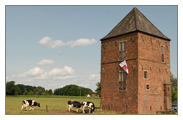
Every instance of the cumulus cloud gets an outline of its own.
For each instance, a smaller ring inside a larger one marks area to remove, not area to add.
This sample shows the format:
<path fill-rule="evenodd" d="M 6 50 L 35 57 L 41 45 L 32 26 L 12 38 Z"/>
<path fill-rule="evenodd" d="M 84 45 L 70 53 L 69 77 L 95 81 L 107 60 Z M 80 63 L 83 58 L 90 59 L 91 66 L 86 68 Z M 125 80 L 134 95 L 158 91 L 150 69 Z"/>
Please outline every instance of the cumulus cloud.
<path fill-rule="evenodd" d="M 100 74 L 90 74 L 89 79 L 90 80 L 100 80 Z"/>
<path fill-rule="evenodd" d="M 91 39 L 85 39 L 81 38 L 83 39 L 79 39 L 77 40 L 72 42 L 70 45 L 71 48 L 83 46 L 85 46 L 97 43 L 98 42 L 94 39 L 89 40 Z"/>
<path fill-rule="evenodd" d="M 77 86 L 86 87 L 90 86 L 90 84 L 80 84 Z"/>
<path fill-rule="evenodd" d="M 44 71 L 44 70 L 38 67 L 33 68 L 35 69 L 31 69 L 27 72 L 22 73 L 24 74 L 19 74 L 18 77 L 22 77 L 31 76 L 37 76 L 45 72 Z"/>
<path fill-rule="evenodd" d="M 66 66 L 62 69 L 58 68 L 55 68 L 48 73 L 50 75 L 62 75 L 73 74 L 74 72 L 74 70 L 70 67 Z"/>
<path fill-rule="evenodd" d="M 37 65 L 51 65 L 55 63 L 55 61 L 51 60 L 49 60 L 45 59 L 37 63 Z"/>
<path fill-rule="evenodd" d="M 48 78 L 48 73 L 47 72 L 45 73 L 40 75 L 34 78 L 37 79 L 44 79 Z"/>
<path fill-rule="evenodd" d="M 52 48 L 53 49 L 63 46 L 64 46 L 68 45 L 66 43 L 62 43 L 64 42 L 60 40 L 54 40 L 48 37 L 46 37 L 42 38 L 39 42 L 39 44 L 48 46 Z"/>
<path fill-rule="evenodd" d="M 53 49 L 64 46 L 70 46 L 71 48 L 85 46 L 97 43 L 98 42 L 94 39 L 92 39 L 90 40 L 91 39 L 82 38 L 75 41 L 70 41 L 66 43 L 62 42 L 64 41 L 58 40 L 54 40 L 49 37 L 45 37 L 43 38 L 38 42 L 39 44 L 48 46 Z"/>
<path fill-rule="evenodd" d="M 70 67 L 66 66 L 63 68 L 53 68 L 51 71 L 47 72 L 46 72 L 42 69 L 38 67 L 33 68 L 35 69 L 30 69 L 29 71 L 22 73 L 24 74 L 19 74 L 18 77 L 24 77 L 24 79 L 30 77 L 33 79 L 37 79 L 41 80 L 46 79 L 54 79 L 63 80 L 75 78 L 78 76 L 74 73 L 76 72 Z"/>
<path fill-rule="evenodd" d="M 78 76 L 76 75 L 73 75 L 69 76 L 63 76 L 53 78 L 55 79 L 59 79 L 63 80 L 67 79 L 76 78 Z"/>

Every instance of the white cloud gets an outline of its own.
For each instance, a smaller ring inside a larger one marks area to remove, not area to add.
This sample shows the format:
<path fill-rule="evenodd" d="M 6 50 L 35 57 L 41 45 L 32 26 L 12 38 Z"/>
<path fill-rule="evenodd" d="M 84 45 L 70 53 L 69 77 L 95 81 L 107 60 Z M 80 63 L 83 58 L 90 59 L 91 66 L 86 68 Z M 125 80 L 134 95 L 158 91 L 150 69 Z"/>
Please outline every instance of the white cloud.
<path fill-rule="evenodd" d="M 35 81 L 33 79 L 29 79 L 26 81 L 30 82 Z"/>
<path fill-rule="evenodd" d="M 38 42 L 39 44 L 48 46 L 53 49 L 64 46 L 66 46 L 70 45 L 71 48 L 83 46 L 85 46 L 97 43 L 98 42 L 94 39 L 92 39 L 90 40 L 91 39 L 82 38 L 75 41 L 70 41 L 66 43 L 62 42 L 64 41 L 58 40 L 54 40 L 48 37 L 45 37 L 43 38 Z"/>
<path fill-rule="evenodd" d="M 38 67 L 33 68 L 35 69 L 31 69 L 27 72 L 22 73 L 24 74 L 19 74 L 18 77 L 22 77 L 31 76 L 37 76 L 45 72 L 44 71 L 44 70 Z"/>
<path fill-rule="evenodd" d="M 90 86 L 90 84 L 80 84 L 77 86 L 86 87 Z"/>
<path fill-rule="evenodd" d="M 49 60 L 45 59 L 37 63 L 37 65 L 51 65 L 55 63 L 55 61 L 51 60 Z"/>
<path fill-rule="evenodd" d="M 73 74 L 74 72 L 74 70 L 70 67 L 66 66 L 62 69 L 58 68 L 55 68 L 49 72 L 49 75 L 62 75 Z"/>
<path fill-rule="evenodd" d="M 63 80 L 67 79 L 76 78 L 77 76 L 78 75 L 75 75 L 71 76 L 63 76 L 53 78 L 55 79 L 59 79 Z"/>
<path fill-rule="evenodd" d="M 33 68 L 35 69 L 30 69 L 29 71 L 22 73 L 24 74 L 19 74 L 18 77 L 24 77 L 24 79 L 28 77 L 31 77 L 33 79 L 41 79 L 39 80 L 43 79 L 41 80 L 45 79 L 49 79 L 48 78 L 53 80 L 54 79 L 63 80 L 75 78 L 78 76 L 74 73 L 76 72 L 70 67 L 66 66 L 63 69 L 59 68 L 54 68 L 50 71 L 48 72 L 44 72 L 44 70 L 38 67 Z"/>
<path fill-rule="evenodd" d="M 41 76 L 35 77 L 35 79 L 44 79 L 48 78 L 48 73 L 44 73 L 44 74 L 39 75 Z"/>
<path fill-rule="evenodd" d="M 100 74 L 90 74 L 89 79 L 90 80 L 100 80 Z"/>
<path fill-rule="evenodd" d="M 52 48 L 53 49 L 63 46 L 66 46 L 66 43 L 62 43 L 64 42 L 60 40 L 55 40 L 55 41 L 48 37 L 46 37 L 42 38 L 39 42 L 39 44 L 48 46 Z"/>
<path fill-rule="evenodd" d="M 88 39 L 81 38 L 83 39 L 79 39 L 77 40 L 72 42 L 70 45 L 71 48 L 76 47 L 85 46 L 97 43 L 98 42 L 94 39 L 90 39 L 92 40 Z"/>

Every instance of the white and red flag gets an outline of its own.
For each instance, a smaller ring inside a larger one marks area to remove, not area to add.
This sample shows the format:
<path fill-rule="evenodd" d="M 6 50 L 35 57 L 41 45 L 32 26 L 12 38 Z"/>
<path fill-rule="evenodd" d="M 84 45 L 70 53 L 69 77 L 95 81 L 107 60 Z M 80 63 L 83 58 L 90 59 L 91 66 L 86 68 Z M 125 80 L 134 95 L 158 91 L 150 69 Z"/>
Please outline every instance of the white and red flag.
<path fill-rule="evenodd" d="M 118 65 L 123 68 L 126 72 L 127 73 L 129 74 L 129 70 L 128 69 L 126 60 L 125 60 Z"/>

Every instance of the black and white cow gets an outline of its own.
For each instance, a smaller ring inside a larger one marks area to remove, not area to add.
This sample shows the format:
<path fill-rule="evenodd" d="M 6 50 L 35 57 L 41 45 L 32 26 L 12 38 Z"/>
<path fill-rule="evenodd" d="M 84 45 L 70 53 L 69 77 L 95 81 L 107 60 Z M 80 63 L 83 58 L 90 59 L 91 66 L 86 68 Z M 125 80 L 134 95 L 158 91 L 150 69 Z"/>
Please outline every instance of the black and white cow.
<path fill-rule="evenodd" d="M 94 113 L 95 107 L 93 102 L 82 102 L 81 105 L 83 108 L 83 113 L 85 113 L 84 109 L 87 107 L 89 108 L 89 113 Z"/>
<path fill-rule="evenodd" d="M 72 109 L 72 107 L 76 107 L 77 108 L 76 110 L 78 113 L 78 108 L 82 107 L 81 106 L 80 102 L 76 101 L 68 101 L 69 113 Z"/>
<path fill-rule="evenodd" d="M 27 109 L 28 111 L 27 107 L 32 107 L 28 110 L 31 110 L 32 109 L 33 111 L 35 106 L 36 108 L 36 106 L 40 107 L 40 103 L 35 102 L 35 100 L 23 100 L 23 102 L 22 100 L 23 104 L 21 108 L 22 111 L 24 107 L 25 109 L 26 107 L 26 111 Z"/>

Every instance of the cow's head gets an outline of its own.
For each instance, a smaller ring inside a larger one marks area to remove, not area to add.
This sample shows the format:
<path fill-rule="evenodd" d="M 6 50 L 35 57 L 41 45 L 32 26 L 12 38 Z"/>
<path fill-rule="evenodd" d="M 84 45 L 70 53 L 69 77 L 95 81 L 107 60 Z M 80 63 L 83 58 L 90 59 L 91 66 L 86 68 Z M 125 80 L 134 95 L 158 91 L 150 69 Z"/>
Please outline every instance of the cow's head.
<path fill-rule="evenodd" d="M 37 103 L 37 106 L 40 107 L 40 103 Z"/>

